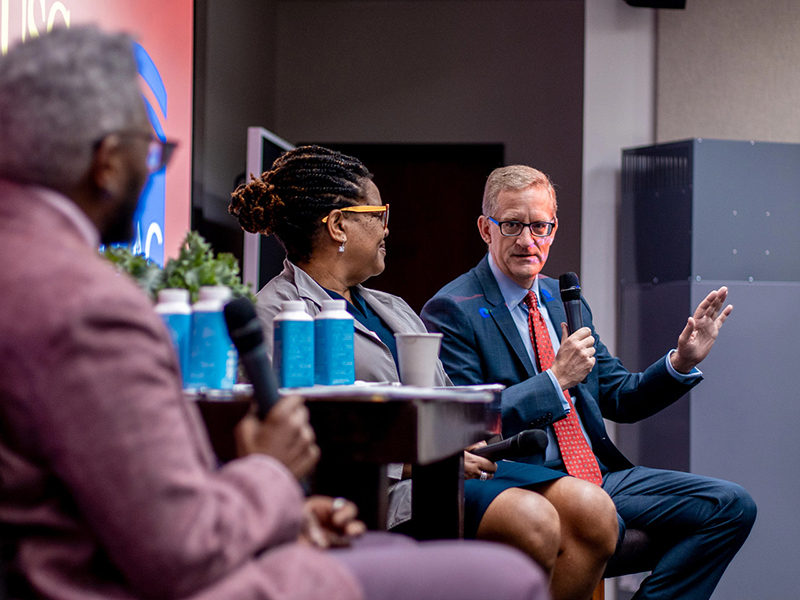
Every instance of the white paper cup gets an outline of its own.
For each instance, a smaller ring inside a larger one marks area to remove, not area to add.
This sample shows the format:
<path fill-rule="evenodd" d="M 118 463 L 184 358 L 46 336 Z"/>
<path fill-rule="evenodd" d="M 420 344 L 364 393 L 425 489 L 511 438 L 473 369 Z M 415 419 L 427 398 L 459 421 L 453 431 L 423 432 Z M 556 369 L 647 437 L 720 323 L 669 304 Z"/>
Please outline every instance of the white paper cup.
<path fill-rule="evenodd" d="M 442 337 L 441 333 L 415 333 L 413 334 L 395 334 L 396 339 L 401 383 L 407 385 L 426 387 L 433 387 L 438 355 Z"/>

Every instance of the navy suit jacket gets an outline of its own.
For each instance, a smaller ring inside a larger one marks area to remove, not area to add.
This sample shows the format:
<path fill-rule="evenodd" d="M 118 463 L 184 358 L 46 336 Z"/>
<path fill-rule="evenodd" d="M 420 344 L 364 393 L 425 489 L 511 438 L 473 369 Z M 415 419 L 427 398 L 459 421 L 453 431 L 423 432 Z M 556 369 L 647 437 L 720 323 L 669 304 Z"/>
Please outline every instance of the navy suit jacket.
<path fill-rule="evenodd" d="M 477 266 L 441 289 L 424 307 L 421 316 L 428 330 L 444 334 L 440 357 L 454 385 L 500 383 L 507 386 L 502 395 L 502 417 L 503 433 L 506 438 L 528 428 L 542 428 L 566 416 L 560 396 L 546 373 L 536 373 L 485 256 Z M 616 357 L 611 356 L 594 329 L 589 305 L 582 299 L 583 325 L 591 328 L 595 341 L 597 362 L 584 383 L 573 389 L 577 409 L 597 457 L 612 471 L 630 468 L 633 464 L 610 442 L 602 417 L 616 422 L 631 423 L 647 417 L 672 404 L 700 381 L 701 376 L 687 384 L 677 380 L 669 374 L 663 357 L 641 373 L 630 373 Z M 540 275 L 539 282 L 542 299 L 557 332 L 566 318 L 557 281 Z M 529 462 L 543 461 L 541 454 Z"/>

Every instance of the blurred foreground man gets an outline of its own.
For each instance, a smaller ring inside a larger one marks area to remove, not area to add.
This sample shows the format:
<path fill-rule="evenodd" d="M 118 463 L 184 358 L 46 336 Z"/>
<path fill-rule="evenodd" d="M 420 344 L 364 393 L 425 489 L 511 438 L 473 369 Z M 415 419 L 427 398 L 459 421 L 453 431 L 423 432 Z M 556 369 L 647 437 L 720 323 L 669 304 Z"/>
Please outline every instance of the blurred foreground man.
<path fill-rule="evenodd" d="M 478 229 L 490 252 L 475 268 L 444 287 L 426 304 L 421 315 L 429 330 L 443 333 L 441 360 L 455 385 L 501 383 L 508 386 L 502 397 L 503 434 L 507 437 L 529 428 L 545 428 L 550 439 L 545 456 L 530 460 L 567 473 L 591 485 L 602 486 L 616 506 L 622 540 L 626 528 L 645 530 L 664 549 L 663 557 L 636 594 L 636 600 L 709 599 L 725 569 L 748 536 L 756 516 L 756 506 L 747 492 L 736 484 L 697 475 L 633 466 L 609 439 L 602 418 L 618 422 L 636 422 L 672 404 L 703 379 L 697 366 L 707 355 L 732 307 L 724 306 L 728 291 L 724 287 L 710 293 L 687 321 L 674 349 L 642 373 L 630 373 L 603 345 L 593 327 L 591 311 L 583 298 L 581 305 L 583 327 L 568 336 L 564 306 L 560 299 L 559 282 L 541 275 L 558 228 L 556 197 L 549 177 L 534 168 L 518 165 L 496 169 L 487 179 Z M 574 509 L 582 491 L 555 495 L 547 488 L 540 493 L 559 511 Z M 587 521 L 592 521 L 591 508 L 585 511 Z"/>
<path fill-rule="evenodd" d="M 183 399 L 177 362 L 167 332 L 149 302 L 131 280 L 117 274 L 97 252 L 98 244 L 129 241 L 138 197 L 151 172 L 165 167 L 170 146 L 154 137 L 140 94 L 130 38 L 83 27 L 54 32 L 16 47 L 0 60 L 0 285 L 0 523 L 10 596 L 76 600 L 112 598 L 303 599 L 484 598 L 543 599 L 546 584 L 540 570 L 519 552 L 495 545 L 451 542 L 419 544 L 398 536 L 366 536 L 347 549 L 337 549 L 364 531 L 351 502 L 320 497 L 305 499 L 297 480 L 312 469 L 320 454 L 300 398 L 284 398 L 263 422 L 247 416 L 236 433 L 243 457 L 218 468 L 196 409 Z"/>

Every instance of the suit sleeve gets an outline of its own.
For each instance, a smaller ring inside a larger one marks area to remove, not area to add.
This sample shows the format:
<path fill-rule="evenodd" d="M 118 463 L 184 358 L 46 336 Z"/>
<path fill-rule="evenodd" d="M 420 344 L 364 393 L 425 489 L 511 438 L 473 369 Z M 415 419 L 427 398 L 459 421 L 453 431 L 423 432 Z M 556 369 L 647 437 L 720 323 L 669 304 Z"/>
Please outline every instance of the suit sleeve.
<path fill-rule="evenodd" d="M 208 444 L 193 408 L 182 397 L 174 354 L 165 330 L 142 296 L 107 294 L 75 309 L 52 333 L 51 350 L 43 357 L 32 357 L 38 374 L 30 408 L 38 450 L 75 503 L 75 507 L 139 597 L 175 598 L 184 596 L 220 580 L 263 551 L 296 540 L 302 521 L 303 493 L 291 474 L 278 461 L 262 455 L 235 460 L 215 471 L 208 463 Z"/>
<path fill-rule="evenodd" d="M 643 372 L 631 373 L 623 365 L 619 358 L 612 356 L 595 331 L 591 318 L 591 311 L 587 303 L 583 299 L 584 314 L 595 338 L 596 364 L 589 377 L 588 386 L 584 385 L 579 386 L 598 399 L 600 411 L 603 417 L 612 421 L 622 423 L 634 423 L 653 415 L 676 401 L 702 380 L 701 375 L 687 382 L 680 381 L 670 375 L 666 367 L 666 357 L 662 356 Z"/>
<path fill-rule="evenodd" d="M 442 333 L 443 337 L 440 357 L 448 374 L 455 385 L 471 385 L 493 383 L 500 383 L 507 386 L 502 395 L 502 418 L 504 435 L 509 436 L 526 429 L 541 427 L 566 416 L 560 397 L 546 373 L 537 374 L 520 382 L 518 376 L 521 366 L 513 364 L 515 360 L 493 322 L 480 316 L 471 318 L 463 309 L 463 304 L 448 294 L 434 296 L 425 306 L 421 314 L 422 319 L 429 331 Z M 492 331 L 483 331 L 491 327 Z"/>

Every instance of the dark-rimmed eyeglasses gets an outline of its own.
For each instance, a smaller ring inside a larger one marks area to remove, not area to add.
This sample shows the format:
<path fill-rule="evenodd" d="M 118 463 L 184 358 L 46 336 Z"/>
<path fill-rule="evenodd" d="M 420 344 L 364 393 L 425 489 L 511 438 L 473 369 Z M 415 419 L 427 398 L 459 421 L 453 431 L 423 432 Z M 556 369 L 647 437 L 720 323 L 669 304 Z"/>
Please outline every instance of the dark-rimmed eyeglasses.
<path fill-rule="evenodd" d="M 381 213 L 380 216 L 382 224 L 385 229 L 388 225 L 389 217 L 389 203 L 381 206 L 363 205 L 358 205 L 340 208 L 340 212 L 367 213 Z M 329 216 L 325 216 L 322 220 L 322 223 L 327 223 Z"/>
<path fill-rule="evenodd" d="M 542 238 L 547 237 L 551 234 L 555 226 L 555 222 L 551 222 L 539 221 L 531 223 L 524 223 L 517 221 L 507 221 L 499 222 L 491 217 L 487 217 L 487 219 L 498 226 L 502 235 L 508 237 L 515 237 L 520 235 L 526 227 L 529 228 L 530 232 L 533 237 L 538 237 Z"/>
<path fill-rule="evenodd" d="M 174 141 L 166 140 L 162 140 L 150 133 L 142 131 L 125 130 L 109 133 L 104 136 L 95 143 L 95 147 L 99 146 L 103 140 L 112 135 L 116 135 L 120 137 L 137 137 L 148 140 L 149 144 L 146 161 L 147 170 L 151 174 L 161 171 L 166 168 L 178 144 Z"/>

